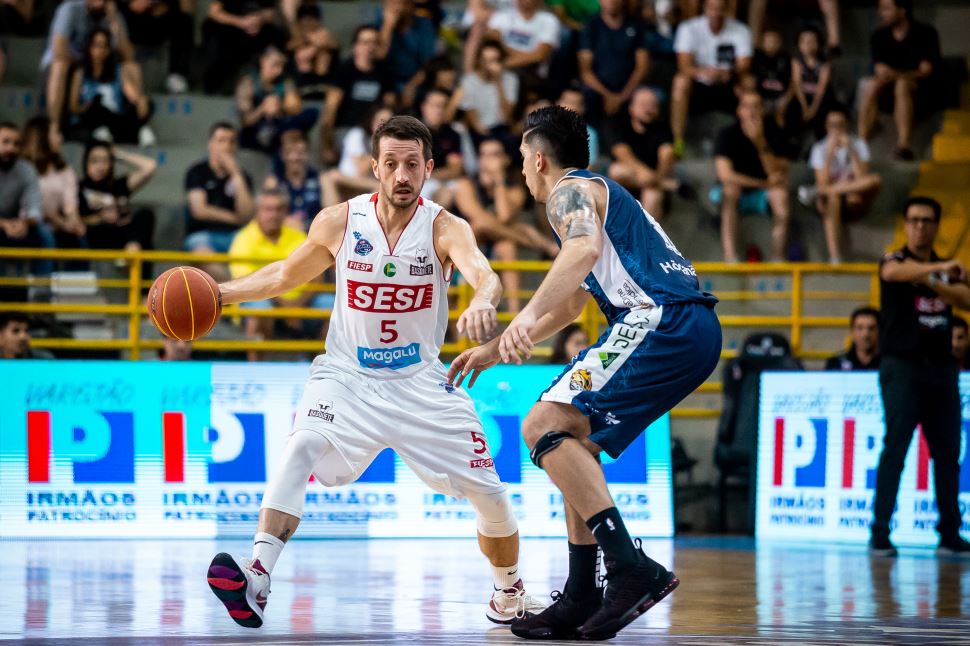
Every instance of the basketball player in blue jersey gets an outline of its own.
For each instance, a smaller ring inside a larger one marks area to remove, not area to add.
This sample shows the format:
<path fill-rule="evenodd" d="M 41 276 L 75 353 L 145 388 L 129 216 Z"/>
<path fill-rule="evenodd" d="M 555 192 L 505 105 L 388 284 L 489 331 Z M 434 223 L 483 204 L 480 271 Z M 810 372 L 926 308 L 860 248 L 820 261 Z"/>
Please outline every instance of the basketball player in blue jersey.
<path fill-rule="evenodd" d="M 678 579 L 634 544 L 610 495 L 598 457 L 602 450 L 616 459 L 646 427 L 696 389 L 714 370 L 721 351 L 721 329 L 714 311 L 715 297 L 700 291 L 695 271 L 652 217 L 622 186 L 588 170 L 587 128 L 581 116 L 561 107 L 546 107 L 527 115 L 521 148 L 527 187 L 538 202 L 546 204 L 547 215 L 562 249 L 533 298 L 498 338 L 458 356 L 448 374 L 459 386 L 468 375 L 470 388 L 480 372 L 500 361 L 519 363 L 531 356 L 533 346 L 574 321 L 592 296 L 610 324 L 594 345 L 578 355 L 542 395 L 523 423 L 523 435 L 534 463 L 545 470 L 564 496 L 569 542 L 569 575 L 562 592 L 553 593 L 554 603 L 541 613 L 512 623 L 512 632 L 527 639 L 608 639 L 678 587 Z M 597 546 L 603 550 L 607 584 L 604 591 L 596 585 Z"/>

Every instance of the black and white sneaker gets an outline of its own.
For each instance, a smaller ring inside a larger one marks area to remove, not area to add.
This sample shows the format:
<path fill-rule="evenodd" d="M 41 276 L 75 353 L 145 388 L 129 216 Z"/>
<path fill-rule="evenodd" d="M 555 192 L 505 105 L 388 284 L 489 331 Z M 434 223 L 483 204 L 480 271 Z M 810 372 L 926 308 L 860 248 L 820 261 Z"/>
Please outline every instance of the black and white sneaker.
<path fill-rule="evenodd" d="M 634 566 L 624 569 L 617 569 L 607 560 L 606 565 L 607 573 L 605 577 L 607 583 L 602 608 L 579 628 L 581 638 L 589 640 L 602 640 L 609 639 L 671 593 L 680 583 L 673 573 L 643 554 L 641 541 L 637 538 L 638 561 Z"/>
<path fill-rule="evenodd" d="M 959 536 L 944 539 L 942 538 L 935 552 L 941 556 L 946 556 L 964 558 L 970 558 L 970 543 Z"/>
<path fill-rule="evenodd" d="M 583 598 L 575 599 L 565 592 L 555 591 L 552 594 L 553 603 L 537 614 L 513 621 L 511 625 L 511 632 L 520 638 L 538 640 L 569 639 L 578 639 L 578 628 L 598 611 L 602 604 L 602 588 L 596 588 L 595 592 Z"/>
<path fill-rule="evenodd" d="M 878 536 L 874 535 L 870 538 L 869 547 L 869 553 L 874 556 L 895 558 L 898 554 L 897 549 L 889 539 L 888 536 Z"/>

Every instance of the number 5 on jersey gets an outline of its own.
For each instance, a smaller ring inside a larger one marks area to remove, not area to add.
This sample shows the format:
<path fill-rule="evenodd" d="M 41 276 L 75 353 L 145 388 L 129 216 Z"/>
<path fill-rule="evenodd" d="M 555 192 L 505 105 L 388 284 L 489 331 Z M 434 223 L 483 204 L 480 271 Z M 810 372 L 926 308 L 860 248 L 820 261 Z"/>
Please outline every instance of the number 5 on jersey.
<path fill-rule="evenodd" d="M 381 332 L 380 341 L 383 343 L 392 343 L 398 339 L 399 335 L 395 327 L 398 321 L 394 320 L 381 320 Z"/>

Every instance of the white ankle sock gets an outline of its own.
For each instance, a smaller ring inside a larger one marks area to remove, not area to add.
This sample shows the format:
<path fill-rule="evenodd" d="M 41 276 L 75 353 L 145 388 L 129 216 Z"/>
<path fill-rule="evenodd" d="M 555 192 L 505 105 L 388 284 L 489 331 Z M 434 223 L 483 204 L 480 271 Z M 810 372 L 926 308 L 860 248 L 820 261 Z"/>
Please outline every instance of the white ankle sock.
<path fill-rule="evenodd" d="M 500 590 L 513 587 L 520 579 L 518 572 L 518 563 L 509 566 L 501 567 L 492 566 L 493 573 L 494 587 Z"/>
<path fill-rule="evenodd" d="M 261 564 L 268 573 L 272 573 L 273 570 L 284 546 L 284 542 L 269 533 L 261 532 L 257 532 L 254 537 L 252 560 L 259 560 Z"/>

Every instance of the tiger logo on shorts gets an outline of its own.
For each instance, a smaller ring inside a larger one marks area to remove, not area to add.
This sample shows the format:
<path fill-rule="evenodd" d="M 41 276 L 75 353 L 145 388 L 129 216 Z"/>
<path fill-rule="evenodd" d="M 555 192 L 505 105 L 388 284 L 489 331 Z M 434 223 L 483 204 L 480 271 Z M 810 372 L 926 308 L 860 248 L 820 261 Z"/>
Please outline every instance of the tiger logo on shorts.
<path fill-rule="evenodd" d="M 592 388 L 592 380 L 590 371 L 586 369 L 579 369 L 571 372 L 569 390 L 582 391 L 590 391 Z"/>

